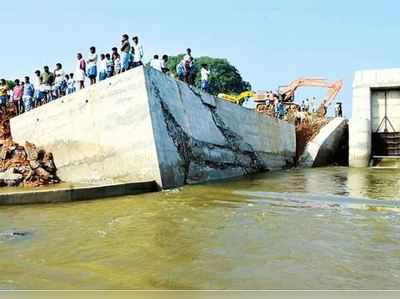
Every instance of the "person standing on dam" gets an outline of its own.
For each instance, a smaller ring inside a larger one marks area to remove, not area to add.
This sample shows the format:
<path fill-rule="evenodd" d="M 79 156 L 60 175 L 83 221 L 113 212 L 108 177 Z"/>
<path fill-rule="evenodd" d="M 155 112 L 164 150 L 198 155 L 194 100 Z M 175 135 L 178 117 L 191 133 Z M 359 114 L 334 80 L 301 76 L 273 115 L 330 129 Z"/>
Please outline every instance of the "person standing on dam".
<path fill-rule="evenodd" d="M 23 100 L 24 111 L 27 112 L 31 110 L 32 108 L 34 92 L 34 88 L 33 84 L 30 83 L 30 79 L 27 75 L 24 79 L 25 83 L 24 88 L 22 102 Z"/>
<path fill-rule="evenodd" d="M 127 34 L 123 34 L 125 35 L 122 35 L 121 48 L 121 71 L 124 72 L 128 70 L 129 70 L 130 64 L 130 49 L 131 47 L 129 41 L 129 37 Z"/>
<path fill-rule="evenodd" d="M 40 93 L 39 95 L 40 89 L 39 91 L 40 83 L 40 70 L 36 70 L 34 73 L 35 75 L 33 79 L 34 92 L 33 107 L 34 108 L 38 107 L 39 105 L 40 100 L 39 99 Z"/>
<path fill-rule="evenodd" d="M 88 76 L 90 80 L 90 84 L 92 85 L 96 83 L 97 73 L 97 65 L 98 57 L 96 53 L 96 49 L 93 45 L 91 48 L 90 46 L 90 51 L 89 58 L 86 63 L 87 63 L 87 76 Z"/>
<path fill-rule="evenodd" d="M 118 52 L 118 48 L 117 47 L 113 47 L 112 50 L 112 54 L 113 68 L 113 75 L 116 75 L 120 73 L 121 72 L 121 68 L 120 55 Z"/>
<path fill-rule="evenodd" d="M 317 111 L 317 102 L 315 97 L 312 97 L 311 102 L 311 111 L 312 113 L 316 113 Z"/>
<path fill-rule="evenodd" d="M 307 97 L 304 104 L 304 108 L 305 112 L 309 112 L 310 110 L 310 102 L 308 98 Z"/>
<path fill-rule="evenodd" d="M 184 57 L 183 58 L 183 64 L 185 69 L 184 74 L 184 81 L 187 83 L 192 85 L 191 79 L 193 71 L 193 62 L 194 60 L 192 56 L 192 50 L 189 48 L 188 48 Z"/>
<path fill-rule="evenodd" d="M 13 89 L 13 96 L 12 101 L 17 115 L 21 114 L 23 112 L 22 109 L 22 99 L 24 86 L 21 85 L 19 79 L 17 79 L 14 81 L 15 85 Z"/>
<path fill-rule="evenodd" d="M 66 75 L 67 85 L 67 94 L 71 94 L 75 92 L 76 90 L 75 84 L 74 75 L 73 73 L 70 73 L 68 77 Z"/>
<path fill-rule="evenodd" d="M 8 87 L 5 79 L 1 79 L 0 86 L 0 104 L 1 108 L 5 108 L 6 107 L 8 96 L 7 98 Z"/>
<path fill-rule="evenodd" d="M 85 82 L 86 67 L 86 63 L 81 53 L 78 53 L 77 56 L 77 61 L 74 76 L 75 77 L 75 81 L 79 83 L 79 89 L 81 89 L 85 88 L 84 82 Z"/>
<path fill-rule="evenodd" d="M 63 70 L 62 65 L 61 63 L 57 63 L 56 66 L 56 68 L 54 72 L 55 76 L 55 80 L 54 91 L 55 98 L 61 97 L 61 96 L 65 95 L 66 85 L 65 78 L 65 74 Z"/>
<path fill-rule="evenodd" d="M 285 115 L 285 109 L 283 104 L 281 100 L 279 100 L 278 105 L 276 107 L 276 118 L 281 119 L 283 119 Z"/>
<path fill-rule="evenodd" d="M 150 63 L 150 66 L 157 70 L 162 71 L 162 66 L 161 62 L 159 58 L 159 54 L 158 56 L 157 54 L 153 56 L 153 58 Z"/>
<path fill-rule="evenodd" d="M 108 52 L 105 56 L 106 58 L 106 64 L 107 78 L 109 78 L 113 76 L 114 74 L 114 63 L 112 59 L 111 60 L 111 56 Z"/>
<path fill-rule="evenodd" d="M 52 86 L 54 82 L 54 74 L 49 71 L 49 67 L 48 66 L 44 66 L 44 70 L 42 74 L 41 75 L 41 81 L 45 88 L 44 93 L 45 93 L 45 97 L 44 102 L 47 103 L 52 100 Z"/>
<path fill-rule="evenodd" d="M 161 62 L 161 68 L 163 73 L 167 73 L 169 72 L 169 68 L 167 66 L 169 58 L 168 55 L 164 54 L 162 57 Z"/>
<path fill-rule="evenodd" d="M 107 62 L 105 54 L 101 54 L 100 56 L 99 69 L 99 81 L 103 81 L 104 80 L 107 78 Z"/>
<path fill-rule="evenodd" d="M 134 58 L 133 67 L 135 67 L 143 65 L 142 61 L 144 54 L 142 45 L 139 43 L 139 39 L 138 36 L 136 36 L 132 38 L 133 42 L 134 54 Z"/>
<path fill-rule="evenodd" d="M 201 73 L 201 89 L 205 92 L 209 92 L 209 79 L 210 71 L 207 64 L 202 64 Z"/>

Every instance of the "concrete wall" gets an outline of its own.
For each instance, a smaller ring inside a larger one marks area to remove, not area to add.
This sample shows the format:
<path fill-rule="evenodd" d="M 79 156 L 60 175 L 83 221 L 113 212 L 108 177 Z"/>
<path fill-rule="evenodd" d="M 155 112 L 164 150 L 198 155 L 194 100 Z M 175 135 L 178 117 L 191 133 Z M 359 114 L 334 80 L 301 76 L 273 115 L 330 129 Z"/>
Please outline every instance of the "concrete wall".
<path fill-rule="evenodd" d="M 372 107 L 376 105 L 375 109 L 379 108 L 378 104 L 373 105 L 372 96 L 375 89 L 385 89 L 400 88 L 400 69 L 385 69 L 383 70 L 377 70 L 357 71 L 354 78 L 353 87 L 352 118 L 349 125 L 349 164 L 353 167 L 367 167 L 371 156 L 371 140 L 373 113 Z M 393 109 L 394 115 L 399 115 L 400 111 L 400 105 L 391 105 L 389 109 Z"/>
<path fill-rule="evenodd" d="M 78 92 L 47 104 L 15 118 L 11 120 L 12 136 L 18 142 L 22 143 L 28 140 L 53 152 L 60 176 L 64 181 L 73 182 L 90 182 L 108 183 L 130 181 L 134 182 L 160 180 L 148 102 L 144 73 L 140 68 L 114 77 Z"/>
<path fill-rule="evenodd" d="M 18 143 L 28 140 L 41 145 L 54 152 L 61 178 L 66 181 L 76 182 L 101 180 L 112 181 L 144 181 L 155 180 L 161 186 L 165 188 L 180 186 L 186 183 L 196 183 L 248 174 L 271 169 L 278 169 L 292 165 L 295 154 L 295 130 L 293 125 L 274 119 L 265 117 L 247 109 L 210 96 L 173 79 L 153 69 L 145 67 L 133 70 L 112 78 L 72 95 L 63 98 L 13 119 L 11 123 L 13 137 Z"/>
<path fill-rule="evenodd" d="M 295 131 L 294 126 L 286 122 L 264 116 L 256 112 L 211 96 L 187 85 L 183 82 L 179 82 L 152 69 L 146 69 L 146 76 L 158 156 L 164 185 L 180 185 L 185 182 L 192 183 L 204 182 L 211 180 L 238 176 L 270 169 L 280 169 L 293 164 L 295 153 Z"/>
<path fill-rule="evenodd" d="M 336 154 L 343 139 L 343 137 L 347 128 L 347 123 L 346 119 L 342 118 L 335 118 L 322 128 L 320 132 L 308 143 L 304 152 L 299 160 L 299 165 L 305 167 L 317 167 L 326 166 L 334 162 L 334 158 Z"/>
<path fill-rule="evenodd" d="M 21 191 L 6 193 L 0 193 L 0 206 L 5 205 L 14 205 L 37 204 L 55 203 L 79 201 L 110 198 L 130 195 L 134 195 L 157 191 L 158 189 L 157 183 L 153 181 L 151 182 L 126 183 L 98 186 L 77 187 L 59 188 L 54 186 L 48 190 L 39 190 Z"/>

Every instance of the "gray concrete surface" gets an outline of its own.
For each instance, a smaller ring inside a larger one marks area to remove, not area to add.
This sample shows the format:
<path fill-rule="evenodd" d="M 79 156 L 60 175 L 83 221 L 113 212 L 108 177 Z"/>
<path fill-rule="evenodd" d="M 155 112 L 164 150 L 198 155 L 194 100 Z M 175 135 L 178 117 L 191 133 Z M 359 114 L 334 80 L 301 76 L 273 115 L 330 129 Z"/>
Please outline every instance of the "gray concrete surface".
<path fill-rule="evenodd" d="M 328 124 L 324 126 L 318 134 L 308 143 L 304 152 L 301 156 L 299 160 L 299 166 L 306 167 L 319 167 L 326 166 L 332 163 L 341 141 L 347 127 L 347 120 L 343 118 L 333 118 Z"/>
<path fill-rule="evenodd" d="M 130 183 L 116 184 L 100 186 L 76 187 L 64 188 L 58 188 L 55 186 L 53 190 L 35 190 L 19 192 L 0 193 L 0 205 L 13 205 L 36 204 L 68 202 L 110 198 L 121 196 L 141 194 L 143 193 L 157 191 L 158 189 L 156 182 L 152 182 Z"/>
<path fill-rule="evenodd" d="M 60 176 L 66 182 L 103 182 L 146 181 L 155 180 L 161 188 L 170 188 L 189 183 L 198 183 L 248 174 L 273 169 L 280 169 L 293 165 L 295 154 L 295 127 L 289 123 L 257 114 L 253 111 L 211 96 L 174 79 L 152 68 L 140 67 L 106 80 L 84 90 L 58 100 L 15 118 L 11 122 L 12 136 L 18 142 L 30 141 L 42 146 L 54 153 Z"/>
<path fill-rule="evenodd" d="M 400 69 L 384 69 L 380 70 L 374 70 L 356 71 L 353 83 L 352 116 L 349 125 L 349 164 L 353 167 L 367 167 L 371 158 L 372 145 L 371 140 L 371 134 L 377 130 L 384 115 L 384 102 L 383 91 L 388 91 L 388 116 L 396 130 L 400 130 Z"/>

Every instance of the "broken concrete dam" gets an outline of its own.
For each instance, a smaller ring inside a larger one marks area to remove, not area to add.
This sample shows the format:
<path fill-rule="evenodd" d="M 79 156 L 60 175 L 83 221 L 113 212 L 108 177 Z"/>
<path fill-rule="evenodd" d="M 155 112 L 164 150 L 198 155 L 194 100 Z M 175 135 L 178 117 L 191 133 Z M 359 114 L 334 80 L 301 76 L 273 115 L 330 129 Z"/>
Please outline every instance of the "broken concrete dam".
<path fill-rule="evenodd" d="M 66 96 L 12 119 L 11 130 L 14 140 L 21 143 L 27 140 L 44 147 L 54 154 L 60 178 L 64 181 L 74 183 L 110 183 L 156 181 L 160 188 L 172 188 L 186 184 L 199 183 L 220 179 L 236 177 L 259 172 L 290 167 L 294 162 L 296 147 L 295 126 L 287 122 L 264 116 L 251 110 L 214 97 L 149 67 L 140 67 L 113 77 L 70 95 Z"/>

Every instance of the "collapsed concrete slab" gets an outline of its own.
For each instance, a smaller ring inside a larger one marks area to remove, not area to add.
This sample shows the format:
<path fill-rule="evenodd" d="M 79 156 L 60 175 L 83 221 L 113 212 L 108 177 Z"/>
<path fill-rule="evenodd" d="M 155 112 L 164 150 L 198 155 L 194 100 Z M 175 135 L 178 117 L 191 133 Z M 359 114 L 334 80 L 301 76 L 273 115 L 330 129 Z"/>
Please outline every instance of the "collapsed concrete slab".
<path fill-rule="evenodd" d="M 326 166 L 333 162 L 343 138 L 343 137 L 347 128 L 347 120 L 343 118 L 335 118 L 322 128 L 320 132 L 308 143 L 304 152 L 301 156 L 299 160 L 299 166 L 306 167 L 317 167 Z"/>
<path fill-rule="evenodd" d="M 66 182 L 88 182 L 99 181 L 104 182 L 149 181 L 154 180 L 164 189 L 183 185 L 187 183 L 197 183 L 249 174 L 272 169 L 279 169 L 292 166 L 295 155 L 295 130 L 293 125 L 276 119 L 266 117 L 248 109 L 223 101 L 176 80 L 151 68 L 141 67 L 111 78 L 71 95 L 62 98 L 12 119 L 11 129 L 13 137 L 16 141 L 28 140 L 44 146 L 54 153 L 59 175 Z"/>

